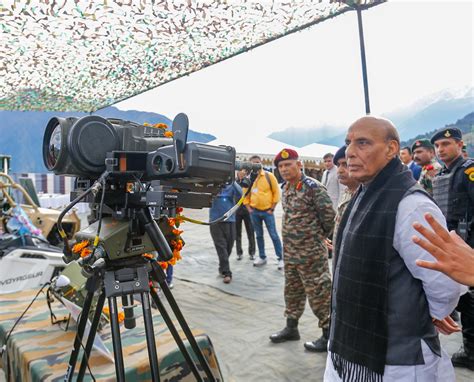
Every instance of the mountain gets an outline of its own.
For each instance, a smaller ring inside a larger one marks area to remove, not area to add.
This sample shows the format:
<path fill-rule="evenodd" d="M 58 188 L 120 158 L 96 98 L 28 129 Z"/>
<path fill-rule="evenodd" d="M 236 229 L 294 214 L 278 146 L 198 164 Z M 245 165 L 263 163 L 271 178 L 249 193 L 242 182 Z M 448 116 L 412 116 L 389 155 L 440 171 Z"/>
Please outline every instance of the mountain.
<path fill-rule="evenodd" d="M 456 91 L 450 90 L 443 90 L 420 99 L 416 102 L 404 108 L 383 114 L 383 116 L 391 120 L 397 128 L 403 141 L 414 137 L 445 126 L 474 111 L 474 88 L 468 87 Z M 279 140 L 279 141 L 299 147 L 302 147 L 312 143 L 316 143 L 339 146 L 344 144 L 347 127 L 324 125 L 325 126 L 302 127 L 293 127 L 270 134 L 269 137 Z"/>
<path fill-rule="evenodd" d="M 398 129 L 401 139 L 405 140 L 452 123 L 462 116 L 464 116 L 474 111 L 474 89 L 471 88 L 460 94 L 444 90 L 424 98 L 407 108 L 385 114 L 384 116 L 392 121 Z"/>
<path fill-rule="evenodd" d="M 449 127 L 456 128 L 460 129 L 463 135 L 463 140 L 467 147 L 469 157 L 474 158 L 474 112 L 471 112 L 462 118 L 457 120 L 455 123 L 447 124 L 445 126 L 441 126 L 428 132 L 418 135 L 407 140 L 401 142 L 401 147 L 407 146 L 411 147 L 416 140 L 423 139 L 430 139 L 434 134 L 438 130 L 445 127 Z"/>
<path fill-rule="evenodd" d="M 323 144 L 334 145 L 333 141 L 338 135 L 345 136 L 346 128 L 341 126 L 339 127 L 324 125 L 317 127 L 290 127 L 284 130 L 271 133 L 268 137 L 298 147 L 302 147 L 312 143 L 319 143 Z M 345 141 L 343 137 L 341 141 Z"/>
<path fill-rule="evenodd" d="M 71 116 L 82 117 L 88 115 L 87 113 L 53 112 L 42 112 L 0 111 L 0 154 L 12 155 L 11 168 L 11 172 L 46 172 L 42 157 L 42 144 L 44 131 L 49 120 L 54 116 L 61 117 L 67 117 Z M 132 110 L 126 111 L 120 110 L 114 107 L 108 107 L 93 114 L 108 118 L 116 118 L 141 123 L 147 122 L 152 124 L 159 123 L 164 123 L 171 127 L 172 120 L 160 114 Z M 211 135 L 189 130 L 188 140 L 206 143 L 216 138 Z"/>

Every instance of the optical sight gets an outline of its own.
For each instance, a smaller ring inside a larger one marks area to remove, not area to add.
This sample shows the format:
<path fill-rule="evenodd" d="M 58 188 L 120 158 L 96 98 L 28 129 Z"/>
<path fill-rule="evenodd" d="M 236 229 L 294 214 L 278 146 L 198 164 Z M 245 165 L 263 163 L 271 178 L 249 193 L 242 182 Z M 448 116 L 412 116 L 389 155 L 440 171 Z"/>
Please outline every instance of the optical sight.
<path fill-rule="evenodd" d="M 133 122 L 96 116 L 61 118 L 55 117 L 50 120 L 46 128 L 43 141 L 43 159 L 46 167 L 57 175 L 66 175 L 95 180 L 106 170 L 113 175 L 131 179 L 139 174 L 141 181 L 164 180 L 172 180 L 183 185 L 196 185 L 223 184 L 232 180 L 234 171 L 235 149 L 229 146 L 215 146 L 194 142 L 187 143 L 188 119 L 182 112 L 174 119 L 172 127 L 173 138 L 164 137 L 165 129 L 141 125 Z"/>

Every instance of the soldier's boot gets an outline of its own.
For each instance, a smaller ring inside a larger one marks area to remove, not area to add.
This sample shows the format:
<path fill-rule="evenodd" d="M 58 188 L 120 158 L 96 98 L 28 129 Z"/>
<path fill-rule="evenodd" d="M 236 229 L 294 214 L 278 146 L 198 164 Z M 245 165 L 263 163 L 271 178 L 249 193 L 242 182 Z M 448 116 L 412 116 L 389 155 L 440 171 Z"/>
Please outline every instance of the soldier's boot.
<path fill-rule="evenodd" d="M 474 371 L 474 348 L 467 346 L 467 344 L 465 344 L 455 353 L 454 353 L 451 359 L 454 366 L 457 367 L 464 367 Z"/>
<path fill-rule="evenodd" d="M 464 305 L 461 304 L 461 320 L 462 326 L 463 346 L 451 358 L 453 365 L 457 367 L 464 367 L 474 371 L 474 315 L 472 311 L 474 308 L 474 301 L 472 291 L 471 291 L 461 297 L 463 300 Z"/>
<path fill-rule="evenodd" d="M 309 342 L 305 342 L 304 345 L 305 349 L 312 352 L 325 352 L 327 351 L 329 336 L 329 329 L 322 329 L 323 333 L 323 335 L 318 339 L 314 341 Z"/>
<path fill-rule="evenodd" d="M 275 343 L 281 343 L 287 341 L 299 340 L 300 338 L 299 332 L 297 327 L 298 325 L 298 320 L 289 318 L 288 317 L 286 327 L 282 330 L 278 332 L 273 334 L 269 337 L 272 342 Z"/>

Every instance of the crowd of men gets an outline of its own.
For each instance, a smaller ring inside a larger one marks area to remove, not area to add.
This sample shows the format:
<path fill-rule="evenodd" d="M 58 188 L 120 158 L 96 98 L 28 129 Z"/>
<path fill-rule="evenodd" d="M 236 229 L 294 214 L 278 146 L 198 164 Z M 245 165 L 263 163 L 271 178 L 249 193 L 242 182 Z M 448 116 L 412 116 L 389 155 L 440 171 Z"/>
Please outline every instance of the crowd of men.
<path fill-rule="evenodd" d="M 325 381 L 455 381 L 453 365 L 474 370 L 474 293 L 465 286 L 474 284 L 474 161 L 465 156 L 461 130 L 448 127 L 439 131 L 429 140 L 418 140 L 410 147 L 400 148 L 400 138 L 394 125 L 386 119 L 366 116 L 354 122 L 347 131 L 346 144 L 335 153 L 324 156 L 326 168 L 321 181 L 305 176 L 297 151 L 283 148 L 275 157 L 274 163 L 284 181 L 280 187 L 272 174 L 262 169 L 250 178 L 243 172 L 239 173 L 236 182 L 225 189 L 215 201 L 211 211 L 211 219 L 226 211 L 244 195 L 244 205 L 237 214 L 237 221 L 245 223 L 249 244 L 249 256 L 253 259 L 256 252 L 254 236 L 255 231 L 259 257 L 253 262 L 256 267 L 267 263 L 262 227 L 264 222 L 272 240 L 279 269 L 284 268 L 285 328 L 269 336 L 273 344 L 300 339 L 298 324 L 307 300 L 322 329 L 322 337 L 303 344 L 308 351 L 328 352 Z M 219 258 L 219 271 L 227 283 L 232 280 L 228 261 L 235 238 L 235 223 L 230 219 L 210 229 Z M 463 346 L 450 360 L 440 344 L 438 333 L 449 334 L 462 330 Z M 281 201 L 283 209 L 282 242 L 276 229 L 274 213 L 275 206 Z M 237 254 L 239 261 L 243 257 L 240 226 L 237 241 Z M 460 313 L 460 327 L 450 316 L 455 309 Z M 328 251 L 333 253 L 332 273 L 329 269 Z M 260 157 L 253 156 L 251 162 L 260 163 Z M 431 229 L 424 226 L 426 219 Z"/>

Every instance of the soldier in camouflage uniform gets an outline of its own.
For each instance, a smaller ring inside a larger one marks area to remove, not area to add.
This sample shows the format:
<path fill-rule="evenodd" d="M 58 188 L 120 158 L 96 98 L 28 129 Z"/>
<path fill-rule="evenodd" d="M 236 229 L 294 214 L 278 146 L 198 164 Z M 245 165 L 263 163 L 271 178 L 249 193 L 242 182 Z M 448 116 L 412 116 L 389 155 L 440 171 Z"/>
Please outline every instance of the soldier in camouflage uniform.
<path fill-rule="evenodd" d="M 442 168 L 435 158 L 434 146 L 428 139 L 416 140 L 412 146 L 412 150 L 414 157 L 414 162 L 423 167 L 418 182 L 430 195 L 433 195 L 433 180 L 437 174 L 438 175 Z"/>
<path fill-rule="evenodd" d="M 307 350 L 320 352 L 326 351 L 329 332 L 329 322 L 331 283 L 325 239 L 332 233 L 335 215 L 330 197 L 322 184 L 315 180 L 304 175 L 301 171 L 302 165 L 295 150 L 283 149 L 276 157 L 274 162 L 286 183 L 283 184 L 282 200 L 284 212 L 282 228 L 284 260 L 285 286 L 284 292 L 286 309 L 287 325 L 283 330 L 270 336 L 270 340 L 275 343 L 291 340 L 299 340 L 298 321 L 304 311 L 307 297 L 312 310 L 319 320 L 319 326 L 323 331 L 323 336 L 315 341 L 304 343 Z"/>

